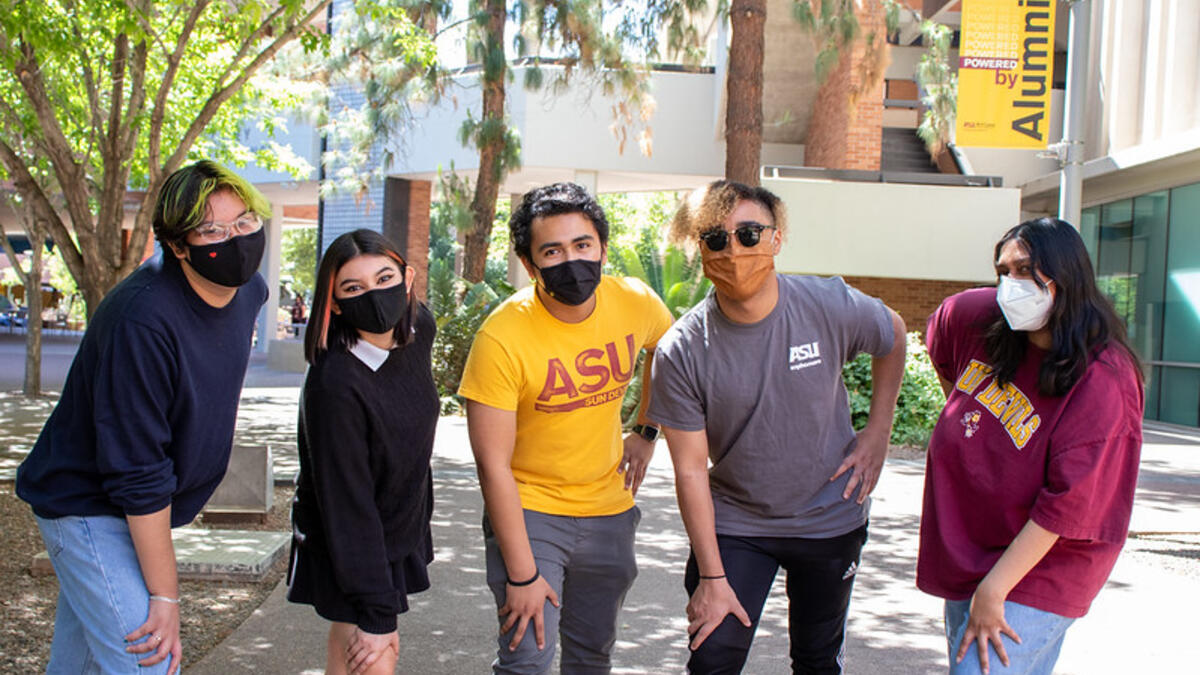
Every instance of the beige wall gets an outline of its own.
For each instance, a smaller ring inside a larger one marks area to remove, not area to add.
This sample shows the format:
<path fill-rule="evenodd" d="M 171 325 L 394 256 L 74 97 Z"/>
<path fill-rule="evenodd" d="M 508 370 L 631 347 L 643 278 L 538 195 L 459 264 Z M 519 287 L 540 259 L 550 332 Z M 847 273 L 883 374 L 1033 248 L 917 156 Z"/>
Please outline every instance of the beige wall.
<path fill-rule="evenodd" d="M 976 188 L 771 178 L 763 180 L 763 186 L 779 195 L 789 210 L 789 233 L 777 262 L 780 271 L 828 275 L 974 281 L 986 283 L 994 280 L 991 255 L 995 243 L 1006 230 L 1018 223 L 1020 190 L 1010 188 Z"/>
<path fill-rule="evenodd" d="M 1112 154 L 1128 148 L 1154 142 L 1200 126 L 1200 3 L 1193 0 L 1093 0 L 1092 29 L 1093 65 L 1089 89 L 1087 158 L 1092 159 Z"/>

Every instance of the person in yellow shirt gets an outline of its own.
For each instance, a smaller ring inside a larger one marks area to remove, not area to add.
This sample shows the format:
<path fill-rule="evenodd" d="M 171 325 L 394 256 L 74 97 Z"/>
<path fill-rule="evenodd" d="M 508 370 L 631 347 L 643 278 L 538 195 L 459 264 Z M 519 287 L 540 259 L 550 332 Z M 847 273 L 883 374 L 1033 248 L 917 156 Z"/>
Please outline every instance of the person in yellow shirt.
<path fill-rule="evenodd" d="M 653 348 L 672 322 L 669 311 L 653 291 L 638 279 L 603 276 L 609 225 L 601 207 L 580 185 L 559 182 L 526 193 L 510 219 L 511 241 L 534 284 L 506 300 L 485 320 L 471 348 L 458 393 L 467 400 L 468 428 L 486 509 L 483 527 L 487 557 L 487 578 L 499 609 L 500 631 L 494 673 L 548 672 L 561 636 L 561 672 L 609 672 L 620 606 L 637 573 L 632 541 L 640 515 L 633 501 L 652 454 L 658 430 L 645 422 Z M 642 349 L 646 352 L 635 432 L 622 439 L 620 408 Z"/>

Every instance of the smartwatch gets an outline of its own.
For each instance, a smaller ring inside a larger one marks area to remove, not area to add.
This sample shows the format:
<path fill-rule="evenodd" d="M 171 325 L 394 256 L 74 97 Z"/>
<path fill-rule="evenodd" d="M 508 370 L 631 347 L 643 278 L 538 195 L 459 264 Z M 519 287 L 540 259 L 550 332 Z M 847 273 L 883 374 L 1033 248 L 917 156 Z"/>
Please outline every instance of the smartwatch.
<path fill-rule="evenodd" d="M 649 424 L 636 424 L 631 429 L 631 431 L 646 440 L 652 442 L 656 441 L 660 434 L 660 430 L 659 427 Z"/>

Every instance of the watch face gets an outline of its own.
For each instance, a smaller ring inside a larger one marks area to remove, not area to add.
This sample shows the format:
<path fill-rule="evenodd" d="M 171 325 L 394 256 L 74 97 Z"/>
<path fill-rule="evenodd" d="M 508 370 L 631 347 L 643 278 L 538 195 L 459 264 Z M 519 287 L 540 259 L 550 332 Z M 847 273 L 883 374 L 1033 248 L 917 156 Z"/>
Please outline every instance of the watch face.
<path fill-rule="evenodd" d="M 657 427 L 649 425 L 637 425 L 633 430 L 643 438 L 649 441 L 655 441 L 659 435 L 659 430 Z"/>

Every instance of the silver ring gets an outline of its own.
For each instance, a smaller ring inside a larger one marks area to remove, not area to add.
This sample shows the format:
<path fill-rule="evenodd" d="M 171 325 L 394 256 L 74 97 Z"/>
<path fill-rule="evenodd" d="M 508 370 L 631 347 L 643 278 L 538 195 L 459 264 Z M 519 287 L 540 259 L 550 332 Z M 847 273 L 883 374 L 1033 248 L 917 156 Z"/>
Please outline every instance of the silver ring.
<path fill-rule="evenodd" d="M 158 644 L 162 642 L 162 640 L 161 636 L 155 634 L 155 635 L 152 636 L 156 639 L 156 644 Z"/>

